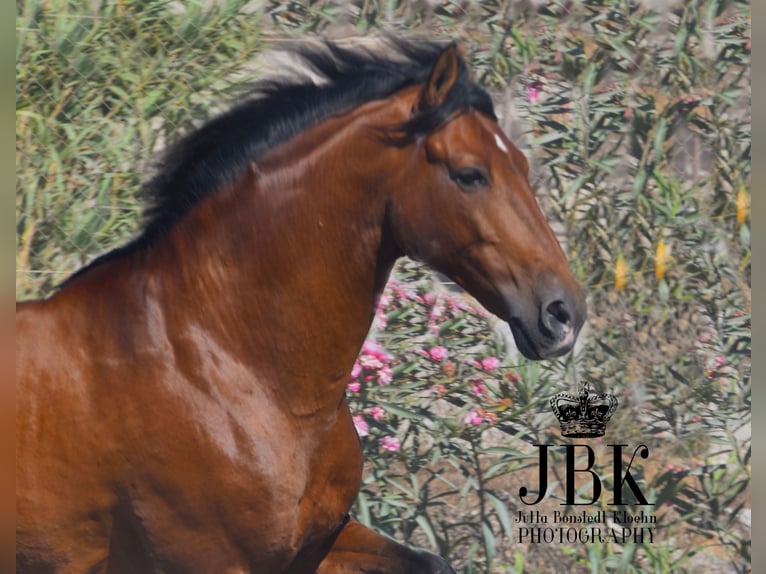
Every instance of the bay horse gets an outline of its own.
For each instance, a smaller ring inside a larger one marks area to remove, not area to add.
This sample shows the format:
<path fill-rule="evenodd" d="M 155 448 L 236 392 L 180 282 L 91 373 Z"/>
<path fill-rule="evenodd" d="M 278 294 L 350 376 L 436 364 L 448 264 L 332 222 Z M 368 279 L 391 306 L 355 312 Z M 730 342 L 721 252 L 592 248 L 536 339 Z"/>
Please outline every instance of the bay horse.
<path fill-rule="evenodd" d="M 16 468 L 17 566 L 19 572 L 308 573 L 445 573 L 454 571 L 441 557 L 401 545 L 348 518 L 361 482 L 362 454 L 344 393 L 354 360 L 367 334 L 379 298 L 396 258 L 408 255 L 449 276 L 510 326 L 520 352 L 533 360 L 554 357 L 570 351 L 586 315 L 585 297 L 529 186 L 527 160 L 499 129 L 490 98 L 470 77 L 468 67 L 455 45 L 389 38 L 384 53 L 324 42 L 295 49 L 316 78 L 278 78 L 256 85 L 252 95 L 173 145 L 144 189 L 152 199 L 143 231 L 130 243 L 104 254 L 73 275 L 49 298 L 16 304 L 17 458 Z"/>

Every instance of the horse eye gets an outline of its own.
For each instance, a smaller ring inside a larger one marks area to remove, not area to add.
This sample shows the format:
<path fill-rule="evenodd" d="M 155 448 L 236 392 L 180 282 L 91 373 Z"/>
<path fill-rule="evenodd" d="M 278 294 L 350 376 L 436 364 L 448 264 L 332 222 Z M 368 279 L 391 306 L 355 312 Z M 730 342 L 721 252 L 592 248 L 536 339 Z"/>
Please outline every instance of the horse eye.
<path fill-rule="evenodd" d="M 475 190 L 482 187 L 486 187 L 489 183 L 487 174 L 484 170 L 474 167 L 470 167 L 466 168 L 462 168 L 457 170 L 451 171 L 451 178 L 461 187 L 468 190 Z"/>

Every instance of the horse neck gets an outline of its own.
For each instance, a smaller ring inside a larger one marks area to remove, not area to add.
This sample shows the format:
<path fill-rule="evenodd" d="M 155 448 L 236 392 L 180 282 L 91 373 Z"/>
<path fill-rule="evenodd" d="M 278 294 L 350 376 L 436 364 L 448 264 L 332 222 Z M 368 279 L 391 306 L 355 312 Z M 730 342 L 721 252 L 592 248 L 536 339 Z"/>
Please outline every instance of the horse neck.
<path fill-rule="evenodd" d="M 226 350 L 239 361 L 249 363 L 266 383 L 290 399 L 300 392 L 303 411 L 311 413 L 331 404 L 336 407 L 345 388 L 351 365 L 371 325 L 375 305 L 398 253 L 385 230 L 386 198 L 374 182 L 385 180 L 385 148 L 366 126 L 382 119 L 384 106 L 371 104 L 343 118 L 333 118 L 311 129 L 253 165 L 230 188 L 206 200 L 172 230 L 164 252 L 181 264 L 164 278 L 163 293 L 169 298 L 189 306 L 178 328 L 205 334 L 196 339 Z"/>

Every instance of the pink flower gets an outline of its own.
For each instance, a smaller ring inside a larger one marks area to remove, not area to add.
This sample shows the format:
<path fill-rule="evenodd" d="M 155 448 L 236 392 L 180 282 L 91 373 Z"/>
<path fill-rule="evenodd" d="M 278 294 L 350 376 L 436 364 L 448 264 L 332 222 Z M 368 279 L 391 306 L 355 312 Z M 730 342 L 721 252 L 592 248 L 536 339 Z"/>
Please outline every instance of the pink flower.
<path fill-rule="evenodd" d="M 389 306 L 392 302 L 392 298 L 389 294 L 385 293 L 383 294 L 382 294 L 378 302 L 378 308 L 385 308 Z"/>
<path fill-rule="evenodd" d="M 496 369 L 500 365 L 500 361 L 495 357 L 489 357 L 482 359 L 481 364 L 484 370 L 490 372 Z"/>
<path fill-rule="evenodd" d="M 437 397 L 442 397 L 446 393 L 446 389 L 444 385 L 440 384 L 437 384 L 433 385 L 432 389 L 434 393 Z"/>
<path fill-rule="evenodd" d="M 430 349 L 429 353 L 431 358 L 435 361 L 440 361 L 444 360 L 448 356 L 448 352 L 446 348 L 442 346 L 437 346 Z"/>
<path fill-rule="evenodd" d="M 464 424 L 467 425 L 478 426 L 482 424 L 484 417 L 475 409 L 469 410 L 464 419 Z"/>
<path fill-rule="evenodd" d="M 512 371 L 510 371 L 506 373 L 506 379 L 511 383 L 516 384 L 520 382 L 521 380 L 521 376 L 516 373 Z"/>
<path fill-rule="evenodd" d="M 390 361 L 390 357 L 386 351 L 379 345 L 373 341 L 367 340 L 364 344 L 362 350 L 362 355 L 366 355 L 373 358 L 382 363 L 386 363 Z"/>
<path fill-rule="evenodd" d="M 367 423 L 363 419 L 362 415 L 356 415 L 352 417 L 353 423 L 359 436 L 364 437 L 369 435 L 369 427 Z"/>
<path fill-rule="evenodd" d="M 478 407 L 479 408 L 472 408 L 466 415 L 464 419 L 464 424 L 467 425 L 478 426 L 485 422 L 493 426 L 497 421 L 497 416 L 494 412 L 489 412 L 482 408 Z"/>
<path fill-rule="evenodd" d="M 431 309 L 429 315 L 430 320 L 434 321 L 442 317 L 444 313 L 445 309 L 443 305 L 439 304 L 440 305 L 434 305 Z"/>
<path fill-rule="evenodd" d="M 399 450 L 401 445 L 400 441 L 396 438 L 391 436 L 385 436 L 380 439 L 380 444 L 383 449 L 391 452 L 395 452 Z"/>
<path fill-rule="evenodd" d="M 373 341 L 368 339 L 363 342 L 362 353 L 365 354 L 375 354 L 380 351 L 380 347 Z"/>
<path fill-rule="evenodd" d="M 478 379 L 471 382 L 471 391 L 474 395 L 478 397 L 482 397 L 486 391 L 486 387 L 483 381 Z"/>
<path fill-rule="evenodd" d="M 386 385 L 391 383 L 393 375 L 392 371 L 390 367 L 386 365 L 381 368 L 378 372 L 378 381 L 379 385 Z"/>
<path fill-rule="evenodd" d="M 351 378 L 354 379 L 358 378 L 361 373 L 362 369 L 361 364 L 357 361 L 355 361 L 351 373 Z"/>
<path fill-rule="evenodd" d="M 358 393 L 361 387 L 361 384 L 357 381 L 353 381 L 348 384 L 347 387 L 349 391 L 354 393 Z"/>
<path fill-rule="evenodd" d="M 369 354 L 365 354 L 360 356 L 359 361 L 362 367 L 372 370 L 376 370 L 382 368 L 383 364 L 378 357 Z"/>
<path fill-rule="evenodd" d="M 369 412 L 372 416 L 375 421 L 379 421 L 383 419 L 385 415 L 385 411 L 384 410 L 381 406 L 377 405 L 376 406 L 369 410 Z"/>
<path fill-rule="evenodd" d="M 387 325 L 387 315 L 382 311 L 378 311 L 375 316 L 375 329 L 384 329 Z"/>

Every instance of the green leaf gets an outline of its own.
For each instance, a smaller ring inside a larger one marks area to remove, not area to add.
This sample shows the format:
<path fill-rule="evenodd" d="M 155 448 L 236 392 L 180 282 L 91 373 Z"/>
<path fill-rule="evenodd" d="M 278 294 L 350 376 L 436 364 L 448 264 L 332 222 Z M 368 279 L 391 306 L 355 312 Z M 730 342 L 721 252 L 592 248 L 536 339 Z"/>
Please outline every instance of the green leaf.
<path fill-rule="evenodd" d="M 506 536 L 510 539 L 512 538 L 512 523 L 507 508 L 503 502 L 493 494 L 490 492 L 485 492 L 484 494 L 490 502 L 494 508 L 498 519 Z"/>
<path fill-rule="evenodd" d="M 437 538 L 434 532 L 430 523 L 425 516 L 421 515 L 417 515 L 415 519 L 417 524 L 419 525 L 426 535 L 428 539 L 432 549 L 436 550 L 438 547 Z"/>
<path fill-rule="evenodd" d="M 363 491 L 360 491 L 357 497 L 357 504 L 355 516 L 358 521 L 364 525 L 370 527 L 371 525 L 371 521 L 369 505 L 366 496 Z"/>
<path fill-rule="evenodd" d="M 496 543 L 494 534 L 488 524 L 484 520 L 482 523 L 482 532 L 485 546 L 485 550 L 487 555 L 487 562 L 491 564 L 494 559 L 496 548 Z"/>

